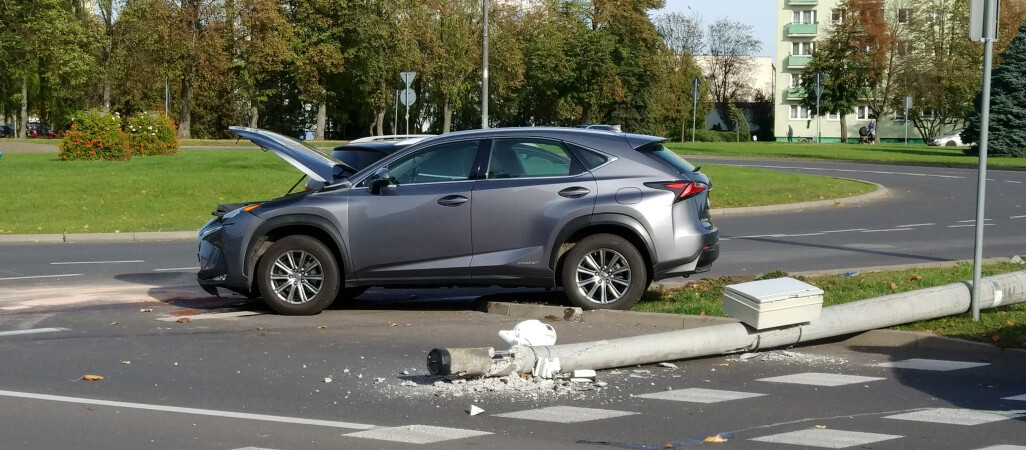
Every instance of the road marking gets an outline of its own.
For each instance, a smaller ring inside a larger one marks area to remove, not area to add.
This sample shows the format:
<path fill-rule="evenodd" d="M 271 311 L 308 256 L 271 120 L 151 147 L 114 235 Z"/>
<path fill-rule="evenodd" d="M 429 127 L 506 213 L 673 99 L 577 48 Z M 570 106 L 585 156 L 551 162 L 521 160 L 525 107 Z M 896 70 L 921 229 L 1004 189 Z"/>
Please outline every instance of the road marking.
<path fill-rule="evenodd" d="M 1026 401 L 1026 394 L 1015 396 L 1003 398 L 1003 400 L 1023 401 Z"/>
<path fill-rule="evenodd" d="M 915 227 L 930 226 L 937 225 L 934 223 L 924 223 L 920 224 L 915 224 L 901 225 L 897 226 L 900 228 L 911 227 Z"/>
<path fill-rule="evenodd" d="M 144 260 L 125 260 L 123 261 L 82 261 L 60 262 L 51 262 L 50 265 L 66 265 L 89 264 L 121 264 L 140 263 L 144 263 Z"/>
<path fill-rule="evenodd" d="M 866 230 L 860 231 L 863 233 L 873 233 L 882 232 L 903 231 L 914 231 L 910 228 L 893 228 L 891 229 Z"/>
<path fill-rule="evenodd" d="M 883 417 L 888 419 L 892 419 L 955 425 L 971 426 L 1023 417 L 1023 411 L 987 411 L 966 409 L 944 408 L 934 408 Z"/>
<path fill-rule="evenodd" d="M 191 320 L 216 319 L 262 315 L 262 313 L 253 311 L 234 311 L 232 312 L 214 313 L 191 315 L 164 317 L 157 318 L 156 320 L 161 321 L 174 322 L 186 317 Z"/>
<path fill-rule="evenodd" d="M 802 373 L 790 375 L 758 379 L 757 381 L 773 382 L 819 386 L 827 386 L 831 387 L 882 380 L 886 378 L 878 377 L 870 377 L 850 375 L 823 373 Z"/>
<path fill-rule="evenodd" d="M 70 329 L 57 327 L 55 328 L 48 328 L 30 329 L 22 330 L 0 331 L 0 337 L 21 335 L 34 334 L 68 331 Z"/>
<path fill-rule="evenodd" d="M 957 361 L 953 361 L 915 358 L 906 360 L 881 363 L 873 365 L 879 367 L 883 367 L 918 370 L 939 371 L 949 371 L 986 366 L 990 364 L 986 363 L 980 363 Z"/>
<path fill-rule="evenodd" d="M 718 390 L 695 388 L 681 389 L 668 391 L 664 391 L 636 396 L 642 398 L 700 403 L 714 403 L 763 396 L 767 394 L 734 391 Z"/>
<path fill-rule="evenodd" d="M 1022 181 L 1005 180 L 1005 182 L 1009 183 L 1018 184 L 1022 184 Z"/>
<path fill-rule="evenodd" d="M 1010 216 L 1010 219 L 1017 219 L 1026 218 L 1026 215 L 1021 215 L 1017 216 Z"/>
<path fill-rule="evenodd" d="M 840 233 L 855 232 L 859 232 L 867 230 L 863 228 L 858 228 L 860 229 L 849 229 L 839 230 L 823 231 L 823 233 Z"/>
<path fill-rule="evenodd" d="M 496 414 L 495 417 L 500 417 L 560 423 L 576 423 L 639 414 L 634 412 L 590 408 L 586 408 L 565 406 L 555 406 L 542 408 L 501 414 Z"/>
<path fill-rule="evenodd" d="M 381 428 L 353 433 L 346 434 L 346 436 L 415 444 L 428 444 L 457 439 L 488 435 L 493 433 L 474 430 L 440 427 L 424 425 L 409 425 L 400 427 Z"/>
<path fill-rule="evenodd" d="M 197 267 L 192 267 L 170 268 L 164 268 L 154 269 L 152 270 L 158 272 L 173 271 L 182 271 L 197 270 L 199 269 L 198 265 Z"/>
<path fill-rule="evenodd" d="M 952 225 L 946 226 L 949 228 L 973 227 L 977 226 L 974 224 L 962 224 L 960 225 Z M 985 223 L 984 226 L 992 226 L 996 224 Z"/>
<path fill-rule="evenodd" d="M 306 425 L 363 430 L 368 430 L 376 428 L 374 425 L 344 422 L 258 414 L 171 406 L 124 402 L 30 393 L 0 390 L 0 396 L 59 402 L 144 410 L 229 418 Z"/>
<path fill-rule="evenodd" d="M 850 431 L 827 429 L 807 429 L 798 431 L 784 433 L 750 439 L 755 441 L 797 445 L 803 446 L 840 449 L 849 447 L 864 446 L 877 442 L 901 438 L 905 436 Z"/>
<path fill-rule="evenodd" d="M 72 277 L 77 276 L 81 276 L 84 274 L 64 274 L 62 275 L 48 275 L 30 276 L 12 277 L 0 278 L 0 281 L 30 279 L 49 278 Z"/>
<path fill-rule="evenodd" d="M 972 220 L 962 220 L 956 222 L 958 223 L 974 223 L 977 221 L 974 219 L 970 219 Z M 984 221 L 988 221 L 993 219 L 985 218 Z"/>

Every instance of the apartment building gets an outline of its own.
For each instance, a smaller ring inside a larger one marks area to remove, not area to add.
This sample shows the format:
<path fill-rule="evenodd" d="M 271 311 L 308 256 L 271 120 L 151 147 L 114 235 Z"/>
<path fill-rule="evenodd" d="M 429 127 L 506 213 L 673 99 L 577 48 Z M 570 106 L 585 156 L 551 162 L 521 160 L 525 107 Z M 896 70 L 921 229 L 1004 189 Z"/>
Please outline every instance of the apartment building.
<path fill-rule="evenodd" d="M 799 86 L 800 75 L 810 60 L 817 41 L 824 37 L 832 24 L 845 19 L 844 15 L 837 8 L 840 0 L 776 0 L 778 4 L 777 82 L 774 94 L 775 114 L 774 133 L 778 142 L 787 140 L 788 125 L 792 128 L 795 137 L 816 139 L 819 135 L 823 143 L 840 142 L 840 117 L 836 113 L 816 118 L 814 109 L 801 106 L 800 101 L 804 96 L 804 91 Z M 905 120 L 893 113 L 889 116 L 877 119 L 881 142 L 905 142 Z M 870 108 L 864 103 L 846 114 L 847 134 L 850 140 L 857 140 L 859 128 L 867 126 L 872 118 Z M 922 138 L 910 123 L 907 131 L 909 142 L 922 143 Z"/>

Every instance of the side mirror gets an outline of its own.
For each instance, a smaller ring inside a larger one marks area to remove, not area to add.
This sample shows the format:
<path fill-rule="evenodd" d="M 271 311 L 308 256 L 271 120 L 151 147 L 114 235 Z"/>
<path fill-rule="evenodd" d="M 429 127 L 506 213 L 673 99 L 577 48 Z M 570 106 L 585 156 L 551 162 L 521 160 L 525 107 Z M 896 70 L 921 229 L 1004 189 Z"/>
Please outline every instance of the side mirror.
<path fill-rule="evenodd" d="M 380 168 L 375 174 L 373 178 L 370 182 L 370 192 L 376 195 L 380 194 L 383 189 L 391 184 L 392 184 L 389 172 L 387 168 Z"/>

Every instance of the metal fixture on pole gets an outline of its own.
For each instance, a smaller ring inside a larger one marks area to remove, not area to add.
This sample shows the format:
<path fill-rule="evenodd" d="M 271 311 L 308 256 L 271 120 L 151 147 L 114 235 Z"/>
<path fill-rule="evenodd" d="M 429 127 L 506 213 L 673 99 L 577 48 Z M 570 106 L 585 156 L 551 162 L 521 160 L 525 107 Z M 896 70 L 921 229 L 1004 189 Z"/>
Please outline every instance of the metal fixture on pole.
<path fill-rule="evenodd" d="M 482 0 L 483 4 L 483 50 L 482 63 L 483 67 L 482 78 L 482 129 L 489 128 L 488 122 L 489 74 L 489 62 L 488 58 L 489 54 L 488 29 L 489 4 L 490 0 Z"/>
<path fill-rule="evenodd" d="M 981 125 L 979 148 L 978 188 L 977 199 L 977 209 L 975 225 L 973 284 L 971 311 L 973 321 L 979 321 L 982 269 L 983 235 L 985 223 L 985 198 L 990 106 L 992 61 L 993 45 L 998 36 L 998 20 L 999 0 L 971 0 L 970 11 L 970 40 L 984 42 L 983 80 L 982 84 Z"/>
<path fill-rule="evenodd" d="M 409 116 L 409 106 L 415 102 L 417 97 L 411 86 L 416 76 L 416 72 L 412 71 L 408 71 L 406 72 L 401 72 L 399 77 L 404 81 L 406 88 L 402 90 L 399 96 L 399 100 L 406 108 L 406 133 L 410 135 Z"/>
<path fill-rule="evenodd" d="M 693 81 L 693 119 L 692 140 L 694 144 L 696 137 L 697 115 L 697 108 L 699 92 L 700 83 L 700 77 L 696 77 Z"/>

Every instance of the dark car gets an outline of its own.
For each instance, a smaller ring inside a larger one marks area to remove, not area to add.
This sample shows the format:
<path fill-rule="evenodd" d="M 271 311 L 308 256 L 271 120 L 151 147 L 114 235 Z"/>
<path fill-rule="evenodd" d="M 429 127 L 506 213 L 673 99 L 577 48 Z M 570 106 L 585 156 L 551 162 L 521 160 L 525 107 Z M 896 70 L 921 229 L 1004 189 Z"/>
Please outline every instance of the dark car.
<path fill-rule="evenodd" d="M 6 125 L 0 125 L 0 138 L 14 137 L 15 135 L 15 131 L 13 127 Z"/>
<path fill-rule="evenodd" d="M 281 314 L 316 314 L 338 298 L 350 298 L 370 286 L 399 287 L 453 286 L 562 287 L 571 303 L 586 309 L 627 309 L 638 301 L 652 281 L 707 271 L 719 254 L 718 232 L 709 215 L 710 179 L 666 147 L 661 137 L 565 128 L 499 128 L 448 133 L 399 150 L 360 170 L 295 139 L 258 129 L 231 126 L 231 130 L 292 163 L 321 186 L 269 201 L 219 207 L 215 217 L 199 230 L 199 284 L 213 295 L 219 287 L 262 299 Z"/>

